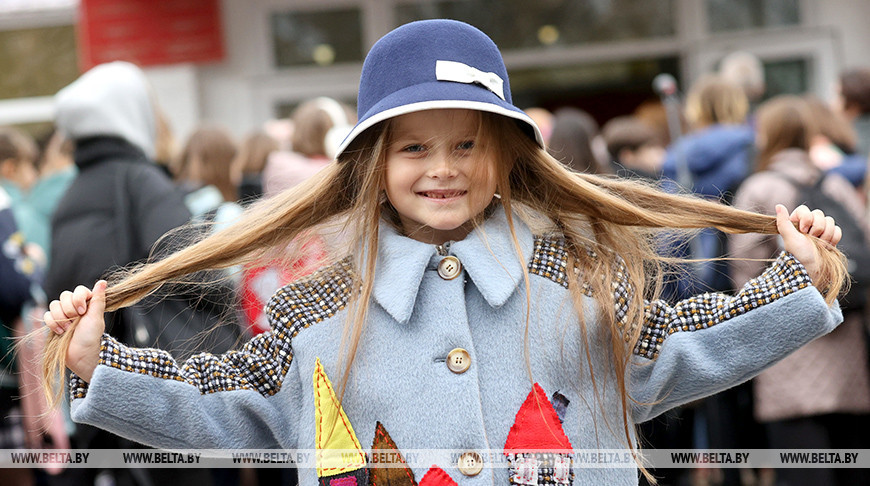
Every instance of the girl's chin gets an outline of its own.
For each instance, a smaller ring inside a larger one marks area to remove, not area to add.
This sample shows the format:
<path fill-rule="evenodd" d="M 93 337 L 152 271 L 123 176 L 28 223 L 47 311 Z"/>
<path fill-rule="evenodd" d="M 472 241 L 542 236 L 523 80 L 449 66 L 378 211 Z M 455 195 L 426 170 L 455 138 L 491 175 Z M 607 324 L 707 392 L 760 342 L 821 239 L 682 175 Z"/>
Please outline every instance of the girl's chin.
<path fill-rule="evenodd" d="M 442 244 L 448 241 L 458 241 L 464 239 L 470 232 L 473 227 L 469 221 L 459 224 L 416 225 L 410 228 L 405 225 L 405 234 L 411 238 L 425 243 L 436 244 Z"/>
<path fill-rule="evenodd" d="M 473 228 L 473 224 L 471 219 L 464 219 L 462 220 L 446 220 L 436 221 L 426 225 L 426 227 L 433 231 L 446 232 L 459 232 L 466 231 L 470 228 Z"/>

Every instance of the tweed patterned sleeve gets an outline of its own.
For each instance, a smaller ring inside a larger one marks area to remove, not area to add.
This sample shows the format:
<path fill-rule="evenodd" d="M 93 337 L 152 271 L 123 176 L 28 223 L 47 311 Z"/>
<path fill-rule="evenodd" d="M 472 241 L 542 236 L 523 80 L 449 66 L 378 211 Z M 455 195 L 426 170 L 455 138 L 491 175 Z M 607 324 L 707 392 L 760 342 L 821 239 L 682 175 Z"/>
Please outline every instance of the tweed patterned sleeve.
<path fill-rule="evenodd" d="M 717 293 L 707 293 L 695 296 L 672 305 L 662 301 L 647 302 L 645 310 L 645 322 L 634 350 L 635 354 L 653 360 L 657 358 L 666 339 L 676 333 L 701 331 L 723 323 L 760 307 L 766 305 L 811 285 L 811 280 L 802 264 L 790 254 L 783 252 L 775 262 L 760 276 L 751 280 L 733 296 Z"/>
<path fill-rule="evenodd" d="M 281 332 L 273 330 L 259 335 L 244 345 L 241 350 L 229 352 L 219 356 L 206 353 L 195 355 L 182 365 L 177 364 L 170 354 L 162 350 L 147 348 L 131 348 L 119 342 L 107 334 L 103 336 L 98 366 L 108 366 L 122 371 L 141 374 L 163 379 L 184 382 L 196 387 L 201 394 L 244 389 L 253 390 L 264 396 L 270 396 L 278 391 L 292 358 L 292 351 L 288 340 L 284 339 Z M 89 385 L 73 373 L 70 378 L 70 394 L 72 399 L 85 398 Z"/>
<path fill-rule="evenodd" d="M 832 331 L 843 321 L 839 305 L 829 305 L 813 286 L 802 264 L 789 254 L 783 252 L 761 275 L 751 280 L 734 295 L 704 294 L 671 305 L 663 301 L 648 302 L 645 307 L 645 318 L 627 379 L 629 391 L 632 398 L 632 417 L 636 424 L 650 419 L 669 409 L 730 388 L 755 376 L 809 342 Z"/>
<path fill-rule="evenodd" d="M 107 334 L 103 336 L 98 365 L 111 367 L 118 370 L 186 383 L 196 387 L 201 395 L 234 390 L 253 390 L 265 397 L 273 395 L 279 391 L 293 358 L 291 341 L 300 331 L 334 315 L 346 305 L 350 293 L 352 266 L 348 258 L 332 266 L 317 272 L 302 281 L 285 286 L 273 295 L 266 307 L 266 313 L 272 326 L 271 330 L 255 337 L 239 350 L 220 355 L 205 353 L 195 355 L 180 366 L 167 351 L 148 348 L 131 348 L 119 342 Z M 72 399 L 86 398 L 89 385 L 73 374 L 70 379 L 70 394 Z"/>
<path fill-rule="evenodd" d="M 294 363 L 293 339 L 304 329 L 329 319 L 342 309 L 349 293 L 348 266 L 343 262 L 279 289 L 265 307 L 271 330 L 257 336 L 239 349 L 220 355 L 198 354 L 183 362 L 176 362 L 169 353 L 156 349 L 139 349 L 126 346 L 106 335 L 102 339 L 98 365 L 90 382 L 86 385 L 77 377 L 71 378 L 73 400 L 70 407 L 72 420 L 89 424 L 147 445 L 160 448 L 271 448 L 296 443 L 300 430 L 288 424 L 298 424 L 304 398 L 303 384 L 292 370 Z"/>

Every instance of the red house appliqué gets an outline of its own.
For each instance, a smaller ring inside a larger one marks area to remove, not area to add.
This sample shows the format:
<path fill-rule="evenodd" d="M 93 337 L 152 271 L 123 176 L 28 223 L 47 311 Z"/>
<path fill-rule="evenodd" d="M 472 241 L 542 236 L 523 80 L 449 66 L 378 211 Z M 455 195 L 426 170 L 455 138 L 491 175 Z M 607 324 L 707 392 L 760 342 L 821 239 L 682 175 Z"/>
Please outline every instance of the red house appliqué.
<path fill-rule="evenodd" d="M 510 484 L 531 486 L 542 485 L 570 485 L 573 481 L 573 448 L 561 425 L 558 415 L 540 385 L 536 383 L 518 412 L 505 444 L 504 452 L 510 463 Z"/>

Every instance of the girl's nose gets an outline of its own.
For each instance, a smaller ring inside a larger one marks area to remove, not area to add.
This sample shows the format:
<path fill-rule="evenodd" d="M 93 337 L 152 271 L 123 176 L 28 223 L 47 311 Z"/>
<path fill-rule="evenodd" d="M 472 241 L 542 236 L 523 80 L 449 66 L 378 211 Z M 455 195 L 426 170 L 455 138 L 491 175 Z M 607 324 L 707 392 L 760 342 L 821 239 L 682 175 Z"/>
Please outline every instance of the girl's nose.
<path fill-rule="evenodd" d="M 428 175 L 430 177 L 438 179 L 451 178 L 457 175 L 457 171 L 453 162 L 449 156 L 441 154 L 435 155 L 431 157 L 431 163 Z"/>

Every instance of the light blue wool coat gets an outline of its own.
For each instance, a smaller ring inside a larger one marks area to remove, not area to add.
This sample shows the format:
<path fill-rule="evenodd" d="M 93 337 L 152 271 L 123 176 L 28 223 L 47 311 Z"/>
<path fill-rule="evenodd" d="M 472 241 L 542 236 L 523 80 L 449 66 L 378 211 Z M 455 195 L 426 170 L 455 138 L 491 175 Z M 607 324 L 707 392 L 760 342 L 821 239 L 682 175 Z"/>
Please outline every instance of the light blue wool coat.
<path fill-rule="evenodd" d="M 569 400 L 561 424 L 574 449 L 626 449 L 619 398 L 598 341 L 594 302 L 588 298 L 586 319 L 598 388 L 606 387 L 603 404 L 595 398 L 567 286 L 564 252 L 560 239 L 536 237 L 516 217 L 517 235 L 527 262 L 521 262 L 516 255 L 503 211 L 499 209 L 481 228 L 449 246 L 449 253 L 462 261 L 463 273 L 453 280 L 443 280 L 435 269 L 442 258 L 434 246 L 403 237 L 385 222 L 380 228 L 377 272 L 369 317 L 342 405 L 364 450 L 371 447 L 377 422 L 382 423 L 400 450 L 443 449 L 480 451 L 501 450 L 522 403 L 531 389 L 524 352 L 526 294 L 522 274 L 523 265 L 531 271 L 531 322 L 528 339 L 531 376 L 550 398 L 557 392 Z M 72 417 L 78 422 L 91 424 L 158 448 L 315 448 L 314 369 L 318 358 L 335 384 L 342 375 L 336 361 L 350 288 L 351 262 L 345 260 L 278 291 L 267 307 L 273 330 L 256 338 L 239 351 L 219 357 L 200 355 L 179 366 L 163 351 L 126 348 L 106 336 L 100 362 L 89 385 L 72 377 Z M 628 379 L 630 394 L 637 400 L 629 414 L 634 423 L 645 421 L 668 409 L 741 383 L 809 341 L 831 331 L 842 319 L 838 306 L 828 307 L 799 262 L 785 253 L 759 278 L 750 282 L 737 296 L 705 295 L 670 306 L 663 302 L 647 303 L 647 321 L 632 358 L 637 363 Z M 637 484 L 637 470 L 630 468 L 575 468 L 574 484 Z M 460 484 L 510 484 L 508 468 L 486 468 L 477 476 L 465 477 L 454 464 L 436 464 Z M 471 367 L 461 375 L 451 372 L 444 361 L 453 348 L 465 348 L 471 357 Z M 299 469 L 300 484 L 318 484 L 316 469 Z M 429 465 L 412 469 L 418 483 Z"/>

